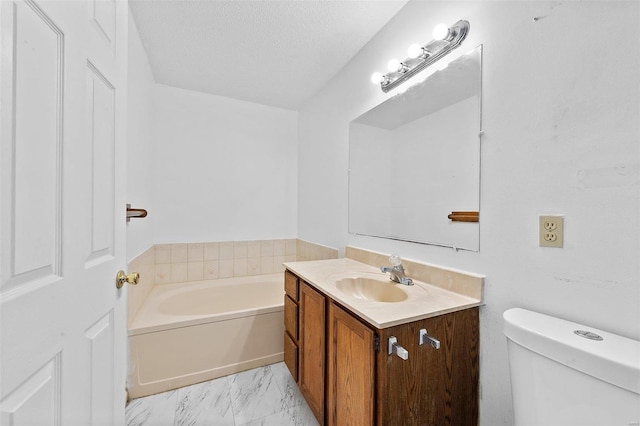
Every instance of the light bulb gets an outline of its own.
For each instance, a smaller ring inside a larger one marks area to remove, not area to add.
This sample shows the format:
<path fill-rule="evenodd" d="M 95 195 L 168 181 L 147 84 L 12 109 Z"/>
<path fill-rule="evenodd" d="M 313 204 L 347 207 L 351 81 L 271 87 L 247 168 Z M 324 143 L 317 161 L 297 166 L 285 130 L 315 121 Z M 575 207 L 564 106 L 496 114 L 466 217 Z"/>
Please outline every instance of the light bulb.
<path fill-rule="evenodd" d="M 422 55 L 423 55 L 424 52 L 423 48 L 419 45 L 417 44 L 413 44 L 408 47 L 407 54 L 409 58 L 413 59 L 417 58 Z"/>
<path fill-rule="evenodd" d="M 433 38 L 436 40 L 443 40 L 449 36 L 449 29 L 447 25 L 442 23 L 437 25 L 436 26 L 432 33 Z"/>
<path fill-rule="evenodd" d="M 371 76 L 371 82 L 374 84 L 379 84 L 383 82 L 384 81 L 384 77 L 381 73 L 377 72 L 374 72 Z"/>
<path fill-rule="evenodd" d="M 401 70 L 402 68 L 402 64 L 396 59 L 392 59 L 388 62 L 387 67 L 388 71 L 391 72 L 397 72 Z"/>

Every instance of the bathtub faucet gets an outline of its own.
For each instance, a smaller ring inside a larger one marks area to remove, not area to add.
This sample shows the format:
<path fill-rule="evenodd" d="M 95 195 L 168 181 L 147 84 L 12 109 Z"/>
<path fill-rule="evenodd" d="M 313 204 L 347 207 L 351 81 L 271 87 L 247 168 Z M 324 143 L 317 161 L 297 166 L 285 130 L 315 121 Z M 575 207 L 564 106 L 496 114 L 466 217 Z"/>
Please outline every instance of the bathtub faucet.
<path fill-rule="evenodd" d="M 413 283 L 412 279 L 406 276 L 405 271 L 400 258 L 396 255 L 391 255 L 389 259 L 392 267 L 384 266 L 381 267 L 381 271 L 390 273 L 390 280 L 402 284 L 411 286 Z"/>

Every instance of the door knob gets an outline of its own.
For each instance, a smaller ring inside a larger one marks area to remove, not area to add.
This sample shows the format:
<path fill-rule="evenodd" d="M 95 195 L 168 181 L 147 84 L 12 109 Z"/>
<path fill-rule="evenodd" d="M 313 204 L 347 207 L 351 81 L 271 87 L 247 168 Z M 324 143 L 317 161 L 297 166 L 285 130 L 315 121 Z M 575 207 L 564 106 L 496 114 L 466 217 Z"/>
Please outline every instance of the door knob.
<path fill-rule="evenodd" d="M 117 274 L 116 279 L 116 287 L 119 289 L 123 287 L 126 282 L 132 285 L 137 285 L 140 277 L 139 273 L 135 272 L 131 273 L 127 275 L 123 270 L 119 270 Z"/>

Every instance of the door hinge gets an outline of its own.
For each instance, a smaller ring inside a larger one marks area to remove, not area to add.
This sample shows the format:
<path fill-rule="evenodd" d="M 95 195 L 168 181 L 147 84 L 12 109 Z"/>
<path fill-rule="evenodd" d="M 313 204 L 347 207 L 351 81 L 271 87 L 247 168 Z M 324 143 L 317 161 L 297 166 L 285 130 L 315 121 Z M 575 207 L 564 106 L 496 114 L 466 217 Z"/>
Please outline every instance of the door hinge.
<path fill-rule="evenodd" d="M 374 351 L 376 352 L 380 352 L 380 338 L 378 334 L 374 335 L 374 343 L 373 341 Z"/>

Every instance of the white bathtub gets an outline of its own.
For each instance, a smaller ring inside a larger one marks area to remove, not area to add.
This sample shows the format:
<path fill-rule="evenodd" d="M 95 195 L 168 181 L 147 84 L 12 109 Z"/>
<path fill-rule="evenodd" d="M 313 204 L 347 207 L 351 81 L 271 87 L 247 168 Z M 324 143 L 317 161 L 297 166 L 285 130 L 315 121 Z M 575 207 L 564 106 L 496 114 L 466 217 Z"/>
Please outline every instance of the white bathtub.
<path fill-rule="evenodd" d="M 284 294 L 282 273 L 183 283 L 157 285 L 150 293 L 138 312 L 129 329 L 129 361 L 128 392 L 132 399 L 208 380 L 283 360 L 283 335 L 284 331 L 283 308 Z"/>

